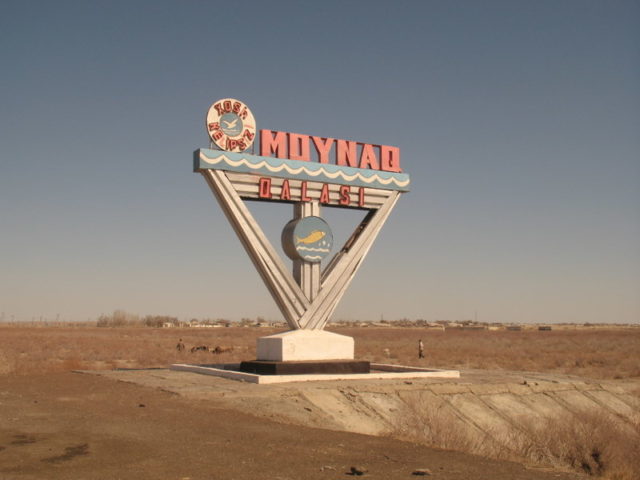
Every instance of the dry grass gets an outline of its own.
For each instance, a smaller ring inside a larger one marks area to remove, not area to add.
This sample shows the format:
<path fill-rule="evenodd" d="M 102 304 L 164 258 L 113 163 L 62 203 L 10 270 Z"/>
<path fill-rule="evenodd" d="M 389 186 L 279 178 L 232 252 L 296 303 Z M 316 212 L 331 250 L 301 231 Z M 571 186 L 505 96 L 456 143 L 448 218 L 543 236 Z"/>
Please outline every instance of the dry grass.
<path fill-rule="evenodd" d="M 370 328 L 339 328 L 335 332 L 353 336 L 356 341 L 356 357 L 376 361 L 392 361 L 397 363 L 445 368 L 466 369 L 499 369 L 569 374 L 598 379 L 640 378 L 640 328 L 629 328 L 544 331 L 432 331 L 416 328 Z M 425 345 L 426 358 L 422 360 L 417 359 L 417 343 L 421 337 Z M 389 349 L 389 358 L 385 355 L 384 348 Z"/>
<path fill-rule="evenodd" d="M 466 452 L 496 459 L 518 461 L 538 465 L 571 470 L 611 480 L 637 480 L 640 476 L 640 422 L 638 418 L 629 423 L 601 410 L 595 411 L 588 410 L 569 412 L 558 418 L 521 418 L 511 431 L 498 430 L 486 432 L 475 429 L 458 418 L 445 404 L 433 405 L 414 398 L 405 399 L 406 410 L 399 416 L 395 434 L 430 446 Z"/>
<path fill-rule="evenodd" d="M 165 368 L 170 364 L 188 361 L 198 363 L 232 362 L 255 357 L 255 343 L 256 333 L 245 328 L 229 329 L 165 329 L 141 327 L 121 328 L 74 327 L 11 327 L 0 327 L 0 374 L 30 374 L 40 372 L 54 372 L 83 369 L 108 370 L 118 368 Z M 234 351 L 217 355 L 206 352 L 189 353 L 189 348 L 200 345 L 214 346 L 234 346 Z M 180 338 L 187 348 L 186 352 L 178 352 L 175 347 Z"/>
<path fill-rule="evenodd" d="M 520 436 L 519 444 L 525 457 L 536 462 L 549 463 L 555 466 L 566 465 L 574 469 L 589 474 L 617 480 L 631 480 L 640 478 L 640 424 L 637 418 L 634 423 L 623 423 L 601 410 L 597 412 L 585 411 L 577 412 L 555 419 L 545 419 L 540 422 L 529 421 L 524 423 L 526 429 Z"/>
<path fill-rule="evenodd" d="M 446 368 L 502 369 L 572 374 L 599 379 L 640 378 L 640 328 L 552 331 L 453 331 L 441 332 L 415 328 L 354 328 L 336 327 L 329 330 L 356 338 L 356 358 L 375 361 Z M 271 328 L 156 328 L 140 327 L 100 328 L 88 325 L 45 327 L 0 324 L 0 375 L 20 375 L 81 369 L 153 368 L 181 362 L 198 363 L 234 362 L 255 358 L 255 342 L 257 337 L 269 335 L 279 331 Z M 428 404 L 419 399 L 407 402 L 407 411 L 398 416 L 397 434 L 437 447 L 474 453 L 492 458 L 517 460 L 574 469 L 613 480 L 630 480 L 640 478 L 640 423 L 622 424 L 605 415 L 586 412 L 569 414 L 561 418 L 519 422 L 519 428 L 512 432 L 485 432 L 471 428 L 459 419 L 446 404 Z M 217 355 L 207 352 L 189 353 L 190 348 L 199 345 L 233 347 L 233 351 Z M 425 359 L 417 359 L 417 342 L 421 337 L 427 350 Z M 187 348 L 183 353 L 175 349 L 180 338 Z"/>
<path fill-rule="evenodd" d="M 580 330 L 542 332 L 538 331 L 511 332 L 507 331 L 428 331 L 418 328 L 330 328 L 334 332 L 355 337 L 356 357 L 373 361 L 456 369 L 498 369 L 572 374 L 600 379 L 640 378 L 640 329 Z M 276 333 L 276 329 L 235 327 L 210 329 L 129 327 L 117 328 L 100 328 L 88 326 L 33 327 L 2 325 L 0 329 L 0 374 L 27 374 L 39 371 L 50 372 L 77 369 L 100 369 L 165 367 L 172 363 L 187 361 L 200 363 L 231 362 L 255 358 L 255 338 Z M 188 349 L 195 345 L 234 346 L 233 352 L 214 355 L 205 352 L 189 353 Z M 425 343 L 426 359 L 417 359 L 417 342 L 421 337 Z M 188 351 L 180 353 L 174 349 L 180 337 Z"/>

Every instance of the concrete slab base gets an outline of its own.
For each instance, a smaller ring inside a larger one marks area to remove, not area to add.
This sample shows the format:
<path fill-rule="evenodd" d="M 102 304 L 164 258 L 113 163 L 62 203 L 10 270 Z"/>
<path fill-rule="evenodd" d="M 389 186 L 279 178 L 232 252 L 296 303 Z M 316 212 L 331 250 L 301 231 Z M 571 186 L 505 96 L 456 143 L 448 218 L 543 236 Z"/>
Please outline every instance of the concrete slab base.
<path fill-rule="evenodd" d="M 455 370 L 443 370 L 384 364 L 370 363 L 371 373 L 357 373 L 347 374 L 343 373 L 327 374 L 268 375 L 253 374 L 240 371 L 240 364 L 216 364 L 204 365 L 174 364 L 170 366 L 170 370 L 184 371 L 220 377 L 252 383 L 263 384 L 339 380 L 363 380 L 388 379 L 433 378 L 460 378 L 460 372 Z"/>
<path fill-rule="evenodd" d="M 354 360 L 354 338 L 320 330 L 310 330 L 301 329 L 281 333 L 257 339 L 257 361 L 275 361 L 282 362 L 316 360 Z"/>

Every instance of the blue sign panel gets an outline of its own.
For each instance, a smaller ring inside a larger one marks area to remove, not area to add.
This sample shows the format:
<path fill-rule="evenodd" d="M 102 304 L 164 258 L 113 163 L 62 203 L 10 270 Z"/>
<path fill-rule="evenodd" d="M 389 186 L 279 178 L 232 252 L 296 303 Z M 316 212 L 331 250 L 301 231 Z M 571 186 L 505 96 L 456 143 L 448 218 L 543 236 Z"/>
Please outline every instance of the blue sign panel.
<path fill-rule="evenodd" d="M 319 182 L 328 182 L 336 184 L 357 186 L 390 190 L 408 191 L 410 180 L 408 174 L 356 168 L 330 164 L 274 158 L 241 153 L 203 149 L 194 151 L 194 171 L 213 169 L 246 173 L 261 174 L 274 177 L 295 179 Z"/>
<path fill-rule="evenodd" d="M 293 220 L 286 225 L 282 233 L 282 242 L 285 253 L 293 260 L 301 260 L 312 263 L 316 263 L 320 261 L 329 254 L 332 248 L 333 240 L 332 232 L 329 226 L 321 217 L 310 216 L 304 218 Z"/>

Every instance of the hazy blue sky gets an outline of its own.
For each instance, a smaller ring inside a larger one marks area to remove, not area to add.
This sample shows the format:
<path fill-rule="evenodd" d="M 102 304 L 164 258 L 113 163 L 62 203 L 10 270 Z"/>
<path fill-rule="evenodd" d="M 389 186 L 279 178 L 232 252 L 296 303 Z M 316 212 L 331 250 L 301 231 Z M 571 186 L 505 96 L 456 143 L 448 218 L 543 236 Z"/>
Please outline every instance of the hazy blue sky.
<path fill-rule="evenodd" d="M 3 1 L 0 5 L 0 307 L 5 320 L 38 318 L 82 320 L 121 308 L 133 313 L 228 318 L 281 316 L 201 176 L 192 172 L 192 150 L 208 145 L 203 118 L 212 101 L 225 97 L 239 98 L 251 107 L 259 127 L 400 146 L 404 170 L 412 176 L 412 192 L 403 196 L 333 318 L 350 319 L 473 319 L 508 322 L 640 322 L 640 1 L 318 1 L 314 2 L 112 1 Z M 291 215 L 290 207 L 260 208 L 255 212 L 275 240 Z M 329 220 L 338 234 L 360 218 L 352 212 L 332 212 Z"/>

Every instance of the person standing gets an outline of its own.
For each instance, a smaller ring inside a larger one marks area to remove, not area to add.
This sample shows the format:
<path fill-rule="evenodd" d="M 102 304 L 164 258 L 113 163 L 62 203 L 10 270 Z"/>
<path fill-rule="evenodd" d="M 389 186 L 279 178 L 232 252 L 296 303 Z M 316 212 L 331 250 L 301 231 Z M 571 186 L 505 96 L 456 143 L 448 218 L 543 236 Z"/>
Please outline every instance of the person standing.
<path fill-rule="evenodd" d="M 424 355 L 424 344 L 422 340 L 423 339 L 419 339 L 418 346 L 418 355 L 419 359 L 425 358 Z"/>

